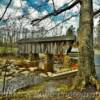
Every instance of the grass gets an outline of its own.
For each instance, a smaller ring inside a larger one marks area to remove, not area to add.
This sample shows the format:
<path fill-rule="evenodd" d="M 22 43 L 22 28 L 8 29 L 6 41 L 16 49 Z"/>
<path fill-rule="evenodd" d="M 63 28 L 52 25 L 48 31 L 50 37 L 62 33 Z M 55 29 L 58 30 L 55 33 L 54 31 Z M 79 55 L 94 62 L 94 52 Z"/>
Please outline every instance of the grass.
<path fill-rule="evenodd" d="M 35 85 L 21 89 L 16 92 L 17 93 L 19 94 L 22 93 L 32 92 L 33 93 L 42 91 L 46 84 L 44 81 L 43 83 Z"/>
<path fill-rule="evenodd" d="M 99 50 L 100 50 L 100 47 L 94 47 L 94 49 Z"/>
<path fill-rule="evenodd" d="M 29 95 L 33 97 L 37 95 L 38 96 L 39 94 L 43 92 L 45 87 L 48 82 L 49 81 L 46 81 L 42 83 L 34 86 L 28 87 L 24 89 L 21 89 L 15 93 L 17 97 L 23 97 L 19 100 L 26 100 L 25 97 L 25 96 Z M 61 92 L 65 92 L 66 91 L 67 93 L 68 89 L 68 86 L 65 84 L 60 84 L 56 87 L 56 91 L 59 91 L 59 94 Z M 17 100 L 15 99 L 13 98 L 13 100 Z M 45 92 L 44 91 L 44 93 L 45 93 Z M 37 97 L 37 98 L 38 98 L 38 97 Z"/>
<path fill-rule="evenodd" d="M 18 48 L 13 47 L 15 48 L 7 47 L 0 47 L 0 53 L 4 53 L 5 52 L 10 53 L 8 52 L 16 53 L 18 50 Z"/>

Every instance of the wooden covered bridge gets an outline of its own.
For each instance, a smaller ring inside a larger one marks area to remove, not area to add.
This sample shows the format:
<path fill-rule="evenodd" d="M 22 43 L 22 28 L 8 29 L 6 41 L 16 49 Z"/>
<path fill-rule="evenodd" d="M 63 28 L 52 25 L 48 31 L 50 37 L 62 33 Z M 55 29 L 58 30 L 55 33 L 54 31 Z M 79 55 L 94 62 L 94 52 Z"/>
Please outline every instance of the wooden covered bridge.
<path fill-rule="evenodd" d="M 76 39 L 76 36 L 74 35 L 65 35 L 61 36 L 50 37 L 40 38 L 30 38 L 22 39 L 18 41 L 19 53 L 19 54 L 26 55 L 31 55 L 30 60 L 32 59 L 34 60 L 31 60 L 35 62 L 34 66 L 39 66 L 39 61 L 40 63 L 39 57 L 39 53 L 42 53 L 46 55 L 45 57 L 44 64 L 44 68 L 46 72 L 53 72 L 54 56 L 54 55 L 65 54 L 63 58 L 62 56 L 63 60 L 63 65 L 66 66 L 67 66 L 66 59 L 67 54 L 66 56 L 66 54 L 71 50 L 72 46 Z"/>
<path fill-rule="evenodd" d="M 67 53 L 67 49 L 71 46 L 72 46 L 72 45 L 76 39 L 75 35 L 70 35 L 66 36 L 68 35 L 65 35 L 61 36 L 50 37 L 40 38 L 28 38 L 19 40 L 18 43 L 19 53 L 22 54 L 28 54 L 30 53 L 34 54 L 38 53 L 36 54 L 41 53 L 56 54 L 63 53 Z"/>

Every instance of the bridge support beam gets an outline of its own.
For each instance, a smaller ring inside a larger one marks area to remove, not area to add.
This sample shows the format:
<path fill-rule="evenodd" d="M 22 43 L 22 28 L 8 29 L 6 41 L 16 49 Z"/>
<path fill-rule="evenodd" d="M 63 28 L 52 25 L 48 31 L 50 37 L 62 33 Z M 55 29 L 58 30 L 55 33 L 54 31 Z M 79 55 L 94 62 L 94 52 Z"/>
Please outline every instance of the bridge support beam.
<path fill-rule="evenodd" d="M 34 67 L 37 66 L 35 67 L 39 67 L 39 54 L 38 53 L 34 53 L 33 55 L 33 59 L 32 59 L 34 62 Z"/>
<path fill-rule="evenodd" d="M 47 53 L 45 57 L 44 68 L 45 73 L 50 72 L 54 72 L 53 65 L 54 61 L 53 63 L 53 54 L 49 54 Z"/>

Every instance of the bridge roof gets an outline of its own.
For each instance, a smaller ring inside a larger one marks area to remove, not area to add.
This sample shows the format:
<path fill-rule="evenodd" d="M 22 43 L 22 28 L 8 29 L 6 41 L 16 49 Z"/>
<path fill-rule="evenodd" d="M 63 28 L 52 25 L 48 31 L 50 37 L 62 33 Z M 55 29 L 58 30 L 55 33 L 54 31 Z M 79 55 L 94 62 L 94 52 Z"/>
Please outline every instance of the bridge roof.
<path fill-rule="evenodd" d="M 36 43 L 49 42 L 53 42 L 66 41 L 75 40 L 75 35 L 71 36 L 70 35 L 68 36 L 64 35 L 62 36 L 57 36 L 51 37 L 47 37 L 39 38 L 41 37 L 37 38 L 26 38 L 25 40 L 25 38 L 18 41 L 17 43 Z"/>

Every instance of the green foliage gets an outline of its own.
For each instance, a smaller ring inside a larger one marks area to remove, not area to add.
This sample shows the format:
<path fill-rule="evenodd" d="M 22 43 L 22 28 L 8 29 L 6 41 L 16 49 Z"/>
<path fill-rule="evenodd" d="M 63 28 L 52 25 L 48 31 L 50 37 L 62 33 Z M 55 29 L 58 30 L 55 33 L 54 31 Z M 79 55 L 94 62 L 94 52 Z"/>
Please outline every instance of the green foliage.
<path fill-rule="evenodd" d="M 57 91 L 63 92 L 67 92 L 71 89 L 70 88 L 67 84 L 61 84 L 57 87 Z"/>
<path fill-rule="evenodd" d="M 18 49 L 19 48 L 12 48 L 12 49 L 9 47 L 0 47 L 0 53 L 6 53 L 4 52 L 9 53 L 9 52 L 16 53 Z"/>

